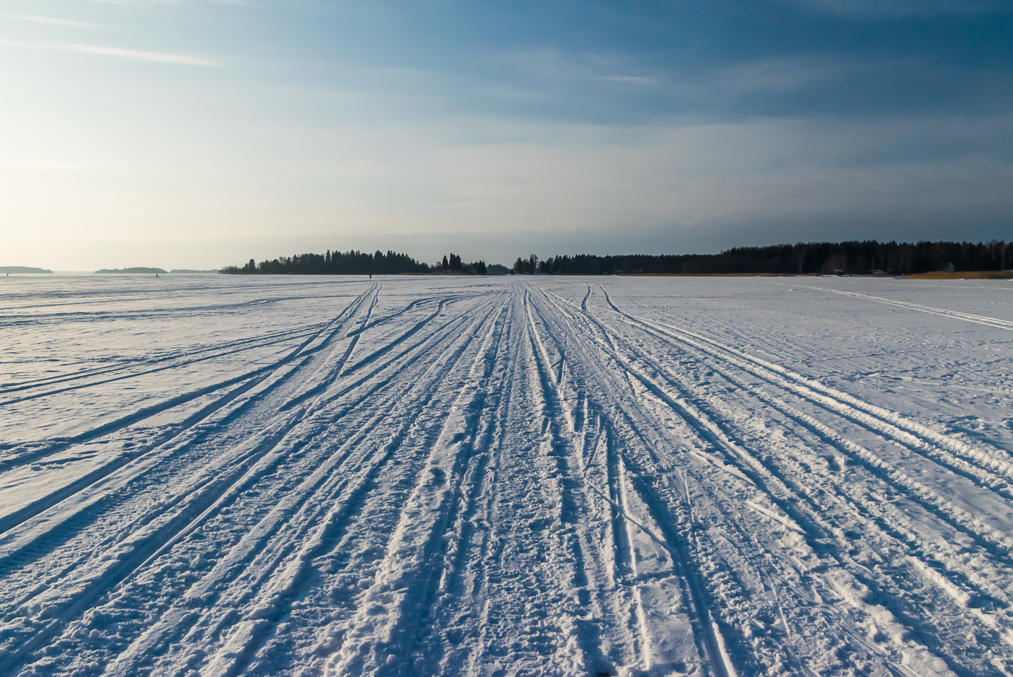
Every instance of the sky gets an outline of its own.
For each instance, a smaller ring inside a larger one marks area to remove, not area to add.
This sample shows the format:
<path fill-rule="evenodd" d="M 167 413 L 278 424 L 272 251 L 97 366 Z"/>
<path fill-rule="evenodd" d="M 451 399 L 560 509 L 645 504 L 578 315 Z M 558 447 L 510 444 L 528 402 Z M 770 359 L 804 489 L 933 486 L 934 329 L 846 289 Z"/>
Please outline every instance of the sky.
<path fill-rule="evenodd" d="M 326 0 L 0 0 L 0 265 L 33 265 L 67 271 L 146 264 L 170 268 L 212 268 L 306 251 L 395 249 L 431 262 L 447 251 L 502 264 L 529 253 L 709 252 L 740 245 L 851 239 L 1010 240 L 1013 229 L 1013 4 L 1005 0 L 690 0 L 649 1 L 369 2 Z"/>

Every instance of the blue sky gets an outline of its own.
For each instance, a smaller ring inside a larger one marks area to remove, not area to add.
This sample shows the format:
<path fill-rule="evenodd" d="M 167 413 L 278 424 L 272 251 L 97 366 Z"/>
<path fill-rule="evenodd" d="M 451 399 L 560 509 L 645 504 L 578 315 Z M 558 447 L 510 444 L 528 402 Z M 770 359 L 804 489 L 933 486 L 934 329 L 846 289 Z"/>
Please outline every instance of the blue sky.
<path fill-rule="evenodd" d="M 983 0 L 779 0 L 617 3 L 613 2 L 401 3 L 250 0 L 7 0 L 0 13 L 0 214 L 5 244 L 1 263 L 80 269 L 117 265 L 214 266 L 308 250 L 398 248 L 429 260 L 452 248 L 468 257 L 507 262 L 528 252 L 713 251 L 736 245 L 804 240 L 1009 238 L 1013 227 L 1013 4 Z"/>

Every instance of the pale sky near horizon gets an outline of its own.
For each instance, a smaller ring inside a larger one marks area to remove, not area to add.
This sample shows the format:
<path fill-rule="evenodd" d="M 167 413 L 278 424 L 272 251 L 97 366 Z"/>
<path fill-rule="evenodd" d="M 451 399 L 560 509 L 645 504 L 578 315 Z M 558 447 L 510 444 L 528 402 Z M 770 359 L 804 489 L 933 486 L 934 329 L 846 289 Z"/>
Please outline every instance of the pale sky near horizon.
<path fill-rule="evenodd" d="M 984 0 L 738 0 L 643 2 L 378 3 L 296 0 L 2 0 L 0 12 L 0 264 L 79 270 L 135 265 L 208 268 L 306 251 L 396 249 L 430 262 L 446 250 L 503 264 L 528 253 L 624 252 L 677 253 L 802 240 L 883 239 L 1009 240 L 1013 224 L 1013 4 Z"/>

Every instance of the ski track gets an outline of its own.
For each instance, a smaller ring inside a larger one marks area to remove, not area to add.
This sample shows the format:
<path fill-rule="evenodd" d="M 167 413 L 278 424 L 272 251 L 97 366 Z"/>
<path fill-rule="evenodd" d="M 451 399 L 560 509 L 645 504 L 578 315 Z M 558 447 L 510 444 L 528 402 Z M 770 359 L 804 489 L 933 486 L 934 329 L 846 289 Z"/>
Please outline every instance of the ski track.
<path fill-rule="evenodd" d="M 968 410 L 985 433 L 966 434 L 931 409 L 896 409 L 896 401 L 829 382 L 814 365 L 827 349 L 811 336 L 739 327 L 719 299 L 749 292 L 746 281 L 414 278 L 237 278 L 198 276 L 178 281 L 47 280 L 45 289 L 18 288 L 5 296 L 0 321 L 11 338 L 0 375 L 0 451 L 0 674 L 302 674 L 845 675 L 1013 675 L 1013 461 L 1008 390 L 976 386 L 976 377 L 1009 368 L 1011 321 L 888 298 L 870 281 L 859 291 L 811 288 L 951 323 L 962 352 L 981 340 L 980 368 L 952 386 L 954 410 L 982 401 L 1006 404 L 1006 418 Z M 125 326 L 136 331 L 120 352 L 101 346 Z M 866 371 L 891 373 L 888 346 Z M 904 377 L 914 393 L 935 385 L 918 373 Z M 31 349 L 32 325 L 54 332 Z M 714 297 L 690 296 L 678 285 L 695 285 Z M 841 374 L 866 369 L 841 361 Z M 179 335 L 160 333 L 170 317 Z"/>
<path fill-rule="evenodd" d="M 899 299 L 893 299 L 851 291 L 825 288 L 816 286 L 798 285 L 804 288 L 865 300 L 909 310 L 933 314 L 1002 330 L 1013 331 L 1013 321 L 968 313 L 910 302 Z"/>

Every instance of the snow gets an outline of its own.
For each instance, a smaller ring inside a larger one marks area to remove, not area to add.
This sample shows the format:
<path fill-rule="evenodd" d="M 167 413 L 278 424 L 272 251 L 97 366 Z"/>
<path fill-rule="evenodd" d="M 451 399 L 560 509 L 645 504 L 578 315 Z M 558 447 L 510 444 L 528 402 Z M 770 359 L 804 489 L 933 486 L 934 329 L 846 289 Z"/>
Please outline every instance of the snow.
<path fill-rule="evenodd" d="M 1013 674 L 1013 287 L 1002 281 L 924 281 L 857 278 L 585 278 L 106 276 L 53 276 L 0 279 L 0 674 L 538 674 L 691 675 L 812 674 Z"/>

